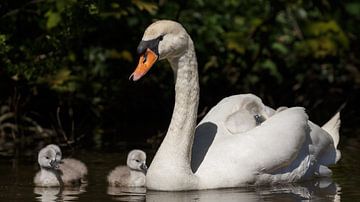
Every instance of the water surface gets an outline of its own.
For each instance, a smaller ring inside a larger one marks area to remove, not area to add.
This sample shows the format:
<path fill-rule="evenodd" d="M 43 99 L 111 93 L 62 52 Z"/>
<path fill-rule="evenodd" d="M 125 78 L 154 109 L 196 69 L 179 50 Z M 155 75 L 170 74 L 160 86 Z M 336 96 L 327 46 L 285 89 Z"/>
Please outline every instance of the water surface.
<path fill-rule="evenodd" d="M 31 158 L 0 158 L 0 201 L 161 201 L 272 201 L 301 201 L 305 200 L 320 201 L 360 201 L 360 191 L 358 187 L 360 186 L 360 139 L 346 139 L 341 142 L 342 158 L 338 164 L 332 167 L 334 173 L 331 178 L 322 178 L 300 183 L 272 186 L 225 189 L 197 191 L 175 192 L 160 192 L 147 190 L 144 188 L 116 188 L 108 187 L 106 181 L 106 176 L 110 170 L 116 166 L 125 162 L 126 156 L 126 151 L 109 153 L 96 151 L 82 151 L 73 156 L 87 163 L 89 170 L 88 184 L 80 187 L 60 189 L 61 188 L 42 188 L 34 187 L 32 181 L 34 176 L 38 169 L 35 157 Z"/>

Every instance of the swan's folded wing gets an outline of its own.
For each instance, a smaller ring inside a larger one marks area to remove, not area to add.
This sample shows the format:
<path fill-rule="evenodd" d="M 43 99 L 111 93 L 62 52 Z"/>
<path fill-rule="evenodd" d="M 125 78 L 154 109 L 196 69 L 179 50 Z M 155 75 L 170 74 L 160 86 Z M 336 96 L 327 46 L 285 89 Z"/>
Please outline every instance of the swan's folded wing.
<path fill-rule="evenodd" d="M 304 108 L 298 107 L 290 108 L 272 116 L 260 125 L 251 130 L 246 133 L 246 144 L 253 144 L 248 152 L 248 155 L 252 155 L 249 162 L 253 169 L 259 171 L 268 173 L 283 168 L 288 167 L 297 157 L 302 151 L 304 142 L 309 134 L 308 117 L 305 112 Z"/>

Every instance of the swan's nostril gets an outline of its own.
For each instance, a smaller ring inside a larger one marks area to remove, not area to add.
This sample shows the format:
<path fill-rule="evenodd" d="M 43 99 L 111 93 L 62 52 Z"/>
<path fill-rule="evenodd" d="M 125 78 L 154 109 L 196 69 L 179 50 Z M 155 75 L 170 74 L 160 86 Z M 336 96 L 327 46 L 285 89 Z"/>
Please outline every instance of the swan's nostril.
<path fill-rule="evenodd" d="M 146 63 L 147 59 L 147 53 L 145 51 L 144 55 L 143 64 Z"/>

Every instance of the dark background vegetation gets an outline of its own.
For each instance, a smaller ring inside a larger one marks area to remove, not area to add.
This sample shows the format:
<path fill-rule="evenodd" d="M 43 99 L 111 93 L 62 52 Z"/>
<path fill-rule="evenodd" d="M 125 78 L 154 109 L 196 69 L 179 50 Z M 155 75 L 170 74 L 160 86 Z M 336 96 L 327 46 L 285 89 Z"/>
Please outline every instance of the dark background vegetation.
<path fill-rule="evenodd" d="M 353 0 L 340 1 L 276 0 L 208 0 L 180 1 L 158 0 L 1 0 L 0 5 L 0 155 L 15 155 L 31 153 L 43 145 L 51 142 L 71 147 L 110 149 L 128 148 L 139 144 L 146 148 L 156 147 L 166 130 L 170 120 L 174 100 L 173 75 L 167 62 L 158 62 L 144 79 L 135 83 L 127 79 L 137 64 L 136 48 L 146 27 L 156 19 L 172 19 L 181 22 L 193 38 L 198 57 L 201 91 L 199 114 L 205 113 L 223 97 L 241 93 L 253 93 L 262 98 L 264 103 L 274 108 L 285 105 L 306 107 L 312 121 L 321 124 L 325 123 L 343 103 L 348 103 L 343 110 L 342 123 L 342 138 L 359 138 L 360 64 L 359 46 L 360 2 Z"/>

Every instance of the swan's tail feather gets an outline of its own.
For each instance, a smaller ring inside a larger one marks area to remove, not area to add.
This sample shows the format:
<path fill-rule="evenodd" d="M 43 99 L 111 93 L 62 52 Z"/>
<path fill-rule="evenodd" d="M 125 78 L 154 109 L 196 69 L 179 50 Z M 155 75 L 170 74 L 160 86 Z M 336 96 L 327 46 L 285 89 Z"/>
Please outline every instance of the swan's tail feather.
<path fill-rule="evenodd" d="M 340 116 L 340 112 L 337 112 L 329 121 L 322 126 L 322 130 L 323 129 L 330 134 L 334 142 L 334 145 L 336 149 L 339 142 L 339 130 L 341 123 Z"/>

